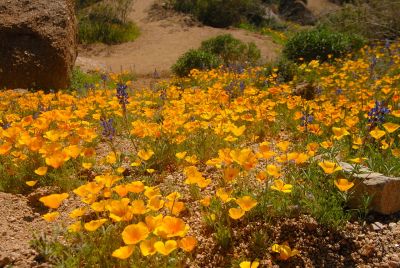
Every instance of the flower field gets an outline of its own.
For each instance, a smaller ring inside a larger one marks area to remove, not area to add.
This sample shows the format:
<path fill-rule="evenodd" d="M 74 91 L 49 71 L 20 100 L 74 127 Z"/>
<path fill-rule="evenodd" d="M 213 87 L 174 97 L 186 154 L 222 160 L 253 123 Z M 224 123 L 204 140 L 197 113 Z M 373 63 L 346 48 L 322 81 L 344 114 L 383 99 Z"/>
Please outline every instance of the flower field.
<path fill-rule="evenodd" d="M 39 206 L 46 212 L 41 215 L 50 224 L 61 226 L 60 237 L 36 243 L 46 261 L 62 267 L 243 267 L 268 267 L 274 265 L 301 265 L 302 258 L 314 254 L 295 239 L 268 235 L 267 227 L 306 215 L 313 218 L 320 225 L 333 230 L 342 230 L 348 221 L 361 220 L 368 214 L 368 199 L 362 208 L 351 209 L 346 205 L 357 185 L 350 174 L 343 171 L 340 162 L 352 163 L 356 169 L 364 166 L 389 176 L 400 176 L 400 43 L 392 43 L 363 48 L 360 52 L 329 63 L 310 62 L 299 65 L 293 81 L 283 82 L 277 70 L 260 67 L 248 69 L 222 69 L 203 72 L 193 70 L 190 77 L 161 82 L 147 89 L 137 89 L 133 81 L 122 81 L 123 74 L 102 74 L 102 81 L 78 92 L 30 93 L 7 91 L 0 92 L 0 191 L 25 194 L 47 187 L 52 190 L 38 198 Z"/>

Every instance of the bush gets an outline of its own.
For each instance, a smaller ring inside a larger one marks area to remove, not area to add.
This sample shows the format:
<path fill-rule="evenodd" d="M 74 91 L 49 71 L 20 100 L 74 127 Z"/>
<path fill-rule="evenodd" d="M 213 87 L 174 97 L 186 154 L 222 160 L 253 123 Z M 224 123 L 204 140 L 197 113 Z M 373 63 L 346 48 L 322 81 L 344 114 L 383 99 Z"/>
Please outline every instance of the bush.
<path fill-rule="evenodd" d="M 219 56 L 224 64 L 227 65 L 238 63 L 245 63 L 255 65 L 261 56 L 260 50 L 259 50 L 254 43 L 248 43 L 246 44 L 239 40 L 233 37 L 229 34 L 224 35 L 220 35 L 216 37 L 202 42 L 201 49 L 208 52 Z"/>
<path fill-rule="evenodd" d="M 214 27 L 226 27 L 237 24 L 244 21 L 252 22 L 257 24 L 262 21 L 263 13 L 262 2 L 259 0 L 172 0 L 172 3 L 175 10 L 192 14 L 200 21 L 205 24 Z"/>
<path fill-rule="evenodd" d="M 101 1 L 102 0 L 75 0 L 75 7 L 77 11 L 81 10 L 82 9 L 90 6 Z"/>
<path fill-rule="evenodd" d="M 277 81 L 282 82 L 289 82 L 293 80 L 296 75 L 297 75 L 299 70 L 298 65 L 294 62 L 290 60 L 289 60 L 285 57 L 279 57 L 279 58 L 272 62 L 267 63 L 264 67 L 263 71 L 262 72 L 263 76 L 268 77 L 274 73 L 278 74 Z"/>
<path fill-rule="evenodd" d="M 288 40 L 283 50 L 283 54 L 290 60 L 297 61 L 297 62 L 303 60 L 307 62 L 314 60 L 327 61 L 328 59 L 332 59 L 343 56 L 351 51 L 360 49 L 364 44 L 364 40 L 360 37 L 355 35 L 353 36 L 336 32 L 323 28 L 316 28 L 318 29 L 307 30 L 299 32 Z"/>
<path fill-rule="evenodd" d="M 135 24 L 127 21 L 127 13 L 123 7 L 127 8 L 127 6 L 133 1 L 129 0 L 120 0 L 116 2 L 96 4 L 96 5 L 84 10 L 78 15 L 79 23 L 78 35 L 81 43 L 86 43 L 84 44 L 99 42 L 110 44 L 114 44 L 132 41 L 139 35 L 139 30 Z"/>
<path fill-rule="evenodd" d="M 130 22 L 125 24 L 93 21 L 89 19 L 82 19 L 79 23 L 79 39 L 81 43 L 88 44 L 93 43 L 100 42 L 108 44 L 116 44 L 135 40 L 139 36 L 139 31 L 137 27 L 134 23 Z"/>
<path fill-rule="evenodd" d="M 277 73 L 279 77 L 279 80 L 283 82 L 288 82 L 293 80 L 293 79 L 296 75 L 298 71 L 298 66 L 293 62 L 283 57 L 277 62 L 276 67 L 278 69 Z"/>
<path fill-rule="evenodd" d="M 176 64 L 172 67 L 172 71 L 179 76 L 185 76 L 189 74 L 191 69 L 198 69 L 203 70 L 215 68 L 222 64 L 226 66 L 242 66 L 255 65 L 261 57 L 260 51 L 254 43 L 244 43 L 228 34 L 226 35 L 220 35 L 202 42 L 202 44 L 200 48 L 196 50 L 191 50 L 179 58 Z"/>
<path fill-rule="evenodd" d="M 196 69 L 203 70 L 210 69 L 218 67 L 221 63 L 220 59 L 215 55 L 209 52 L 199 49 L 196 50 L 190 50 L 183 55 L 178 60 L 174 66 L 173 64 L 172 70 L 175 74 L 182 77 L 188 75 L 192 69 Z"/>
<path fill-rule="evenodd" d="M 358 1 L 353 5 L 348 5 L 322 20 L 321 24 L 326 27 L 328 27 L 340 32 L 352 34 L 358 34 L 368 39 L 395 39 L 400 37 L 400 18 L 399 14 L 400 6 L 400 1 L 384 0 L 369 0 L 367 1 Z"/>

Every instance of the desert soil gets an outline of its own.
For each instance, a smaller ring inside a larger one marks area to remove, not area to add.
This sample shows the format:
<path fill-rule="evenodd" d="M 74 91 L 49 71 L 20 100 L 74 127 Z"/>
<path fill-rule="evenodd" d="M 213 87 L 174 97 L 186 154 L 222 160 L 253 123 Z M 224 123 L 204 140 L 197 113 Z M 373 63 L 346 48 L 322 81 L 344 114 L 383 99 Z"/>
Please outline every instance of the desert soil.
<path fill-rule="evenodd" d="M 328 0 L 307 0 L 307 7 L 315 16 L 320 17 L 325 15 L 331 12 L 338 10 L 340 7 L 337 5 Z"/>
<path fill-rule="evenodd" d="M 4 267 L 11 264 L 15 267 L 30 267 L 39 264 L 35 261 L 36 253 L 30 246 L 30 241 L 32 238 L 34 233 L 38 233 L 42 230 L 46 229 L 46 224 L 41 218 L 39 213 L 34 211 L 34 209 L 30 206 L 28 198 L 22 195 L 14 195 L 0 192 L 0 267 Z"/>
<path fill-rule="evenodd" d="M 262 221 L 250 222 L 246 221 L 235 223 L 233 238 L 234 243 L 232 251 L 226 252 L 219 247 L 212 233 L 204 225 L 195 203 L 187 202 L 188 208 L 195 213 L 185 213 L 184 220 L 191 226 L 199 226 L 192 229 L 191 234 L 197 237 L 199 244 L 192 258 L 187 260 L 185 267 L 229 267 L 229 261 L 236 259 L 244 253 L 248 256 L 259 259 L 263 267 L 384 267 L 393 268 L 400 267 L 400 214 L 388 216 L 370 215 L 365 222 L 350 222 L 338 230 L 334 230 L 320 225 L 311 216 L 301 215 L 291 218 L 282 218 L 267 222 Z M 40 215 L 48 211 L 37 201 L 39 197 L 49 194 L 51 189 L 37 189 L 28 196 L 0 193 L 0 258 L 0 267 L 19 267 L 24 268 L 33 267 L 40 268 L 53 266 L 45 262 L 43 257 L 31 246 L 33 236 L 62 239 L 56 235 L 58 230 L 63 229 L 69 222 L 67 214 L 79 203 L 72 192 L 69 199 L 65 201 L 60 210 L 61 218 L 54 223 L 48 224 L 41 219 Z M 273 266 L 271 259 L 273 255 L 268 247 L 273 243 L 281 243 L 286 240 L 291 246 L 300 250 L 300 255 L 285 262 L 279 262 Z M 159 187 L 175 185 L 185 198 L 189 196 L 188 191 L 183 185 L 184 176 L 180 173 L 175 172 L 165 177 L 167 182 L 162 183 Z M 250 243 L 254 234 L 262 234 L 262 240 L 260 245 Z"/>
<path fill-rule="evenodd" d="M 221 34 L 231 34 L 235 37 L 245 42 L 253 42 L 260 48 L 263 62 L 276 58 L 280 50 L 280 46 L 274 43 L 272 38 L 240 29 L 231 28 L 229 29 L 219 29 L 201 25 L 190 17 L 170 11 L 162 7 L 160 0 L 136 0 L 132 10 L 129 15 L 129 19 L 135 22 L 140 29 L 141 34 L 135 41 L 117 45 L 92 44 L 92 45 L 80 46 L 76 65 L 81 66 L 83 70 L 94 69 L 102 69 L 114 72 L 119 72 L 122 70 L 133 71 L 140 77 L 144 77 L 152 75 L 156 69 L 163 77 L 167 77 L 170 73 L 170 68 L 177 60 L 180 56 L 190 49 L 198 48 L 203 41 Z M 313 14 L 319 17 L 338 9 L 339 7 L 328 0 L 308 0 L 307 7 L 311 10 Z"/>
<path fill-rule="evenodd" d="M 99 44 L 84 46 L 80 47 L 79 55 L 76 63 L 84 69 L 102 68 L 110 71 L 117 72 L 123 70 L 134 71 L 139 77 L 153 74 L 155 69 L 163 76 L 167 76 L 170 72 L 170 68 L 177 60 L 180 56 L 190 49 L 198 48 L 202 41 L 221 34 L 230 34 L 239 39 L 246 42 L 253 42 L 260 48 L 263 62 L 275 58 L 279 50 L 279 46 L 273 42 L 271 38 L 239 29 L 219 29 L 200 25 L 188 16 L 177 14 L 162 7 L 157 1 L 141 0 L 136 0 L 129 18 L 135 22 L 140 29 L 141 34 L 135 41 L 122 44 L 109 46 Z"/>

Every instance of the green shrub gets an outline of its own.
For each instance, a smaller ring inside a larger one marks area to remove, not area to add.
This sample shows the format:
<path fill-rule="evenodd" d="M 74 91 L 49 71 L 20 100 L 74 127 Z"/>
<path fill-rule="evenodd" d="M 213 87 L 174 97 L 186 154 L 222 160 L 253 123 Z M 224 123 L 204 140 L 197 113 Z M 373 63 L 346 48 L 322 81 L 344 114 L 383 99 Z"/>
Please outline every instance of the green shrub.
<path fill-rule="evenodd" d="M 224 64 L 226 65 L 238 63 L 247 63 L 253 65 L 257 63 L 261 56 L 260 51 L 254 43 L 248 43 L 246 44 L 239 40 L 233 37 L 229 34 L 224 35 L 220 35 L 202 42 L 201 49 L 208 52 L 219 56 Z"/>
<path fill-rule="evenodd" d="M 293 80 L 296 75 L 297 75 L 299 70 L 298 65 L 294 62 L 290 60 L 289 60 L 285 57 L 279 57 L 278 59 L 272 62 L 269 62 L 264 68 L 262 74 L 267 77 L 275 73 L 278 75 L 277 80 L 280 82 L 289 82 Z"/>
<path fill-rule="evenodd" d="M 79 26 L 78 33 L 80 42 L 85 44 L 99 42 L 110 44 L 114 44 L 132 41 L 137 38 L 139 34 L 139 30 L 135 24 L 127 21 L 127 15 L 125 10 L 131 1 L 132 0 L 120 0 L 116 2 L 97 4 L 88 8 L 87 10 L 83 10 L 78 16 L 79 22 Z"/>
<path fill-rule="evenodd" d="M 75 67 L 72 72 L 71 83 L 70 87 L 71 91 L 77 91 L 82 90 L 89 86 L 89 85 L 93 85 L 101 82 L 101 77 L 99 73 L 87 73 L 83 71 L 78 67 Z"/>
<path fill-rule="evenodd" d="M 234 65 L 245 66 L 258 64 L 257 63 L 261 56 L 260 51 L 254 43 L 244 43 L 228 34 L 224 35 L 220 35 L 202 42 L 202 44 L 200 48 L 196 50 L 191 50 L 179 58 L 176 64 L 172 67 L 172 71 L 179 76 L 185 76 L 189 74 L 191 69 L 196 69 L 203 70 L 215 68 L 221 65 L 229 66 Z"/>
<path fill-rule="evenodd" d="M 99 2 L 101 2 L 101 0 L 75 0 L 75 7 L 77 11 L 81 10 L 82 9 L 90 6 Z"/>
<path fill-rule="evenodd" d="M 283 82 L 288 82 L 293 80 L 298 71 L 298 67 L 297 64 L 283 57 L 277 62 L 276 67 L 278 70 L 277 72 L 279 80 Z"/>
<path fill-rule="evenodd" d="M 320 24 L 326 27 L 328 27 L 340 32 L 352 34 L 358 34 L 368 39 L 395 39 L 400 37 L 400 18 L 399 14 L 400 6 L 400 1 L 384 0 L 369 0 L 367 1 L 353 1 L 356 3 L 347 5 L 323 19 Z"/>
<path fill-rule="evenodd" d="M 81 43 L 87 44 L 99 42 L 109 44 L 116 44 L 135 40 L 139 36 L 139 31 L 137 27 L 134 23 L 130 22 L 126 24 L 103 22 L 93 21 L 89 19 L 82 19 L 79 23 L 79 39 Z"/>
<path fill-rule="evenodd" d="M 173 65 L 172 70 L 176 75 L 181 76 L 187 76 L 192 69 L 196 69 L 203 70 L 210 69 L 218 67 L 221 63 L 217 56 L 211 53 L 198 49 L 196 50 L 190 50 L 183 55 L 179 58 L 175 65 Z"/>
<path fill-rule="evenodd" d="M 195 12 L 196 4 L 197 1 L 189 0 L 173 0 L 172 3 L 173 8 L 178 11 L 186 13 L 193 13 Z"/>
<path fill-rule="evenodd" d="M 314 60 L 327 61 L 328 59 L 332 59 L 343 56 L 351 51 L 360 49 L 364 44 L 364 40 L 360 37 L 354 34 L 353 36 L 336 32 L 323 28 L 319 28 L 302 31 L 296 34 L 288 40 L 283 50 L 283 54 L 290 60 L 297 61 L 303 60 L 307 62 Z"/>
<path fill-rule="evenodd" d="M 176 10 L 194 15 L 198 20 L 207 25 L 215 27 L 226 27 L 237 24 L 244 21 L 252 22 L 257 24 L 262 21 L 263 13 L 262 4 L 260 0 L 172 0 L 173 7 Z"/>

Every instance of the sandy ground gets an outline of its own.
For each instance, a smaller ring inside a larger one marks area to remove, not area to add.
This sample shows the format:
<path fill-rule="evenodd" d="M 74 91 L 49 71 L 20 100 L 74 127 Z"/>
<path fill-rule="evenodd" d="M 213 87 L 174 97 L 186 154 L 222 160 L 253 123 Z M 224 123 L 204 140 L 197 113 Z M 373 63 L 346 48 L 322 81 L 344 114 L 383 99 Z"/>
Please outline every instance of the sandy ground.
<path fill-rule="evenodd" d="M 133 9 L 129 17 L 140 27 L 141 35 L 135 41 L 122 44 L 109 46 L 105 45 L 97 44 L 84 47 L 80 47 L 80 52 L 76 63 L 84 69 L 100 67 L 115 72 L 123 70 L 135 71 L 139 76 L 149 75 L 153 73 L 155 69 L 164 76 L 170 74 L 170 68 L 182 54 L 190 49 L 199 47 L 202 41 L 220 34 L 230 34 L 239 39 L 246 42 L 253 42 L 260 48 L 263 62 L 273 59 L 279 51 L 279 46 L 273 43 L 271 38 L 239 29 L 219 29 L 200 25 L 187 16 L 180 14 L 176 14 L 161 7 L 161 6 L 156 7 L 152 6 L 158 1 L 138 0 L 134 4 Z"/>
<path fill-rule="evenodd" d="M 340 7 L 337 5 L 333 3 L 328 0 L 308 0 L 307 3 L 308 10 L 309 8 L 315 16 L 320 17 L 325 15 L 331 12 L 338 10 Z"/>
<path fill-rule="evenodd" d="M 274 43 L 270 37 L 247 31 L 240 29 L 219 29 L 201 25 L 188 16 L 182 14 L 178 14 L 163 8 L 158 0 L 136 0 L 128 18 L 135 22 L 140 29 L 141 34 L 135 41 L 117 45 L 112 45 L 96 44 L 84 46 L 80 46 L 76 65 L 85 70 L 94 69 L 101 69 L 114 72 L 120 72 L 124 70 L 134 72 L 140 77 L 150 76 L 156 69 L 163 77 L 167 77 L 170 73 L 170 68 L 177 60 L 180 56 L 190 49 L 198 48 L 202 41 L 221 34 L 231 34 L 235 37 L 245 42 L 253 42 L 260 48 L 263 63 L 273 59 L 279 54 L 280 46 Z M 312 11 L 315 16 L 319 17 L 338 9 L 339 7 L 328 0 L 308 0 L 308 8 Z"/>
<path fill-rule="evenodd" d="M 45 222 L 40 218 L 40 214 L 31 207 L 27 197 L 20 195 L 14 195 L 0 192 L 0 267 L 6 267 L 11 264 L 15 267 L 32 267 L 38 264 L 35 260 L 37 254 L 29 245 L 34 233 L 37 233 L 46 228 Z"/>

